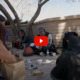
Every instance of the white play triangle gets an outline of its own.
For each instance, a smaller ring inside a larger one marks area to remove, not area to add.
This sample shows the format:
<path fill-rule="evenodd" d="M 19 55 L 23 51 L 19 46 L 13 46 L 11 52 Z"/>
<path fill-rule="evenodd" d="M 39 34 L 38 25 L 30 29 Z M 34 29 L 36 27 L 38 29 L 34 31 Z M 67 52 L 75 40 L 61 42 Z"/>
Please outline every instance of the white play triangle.
<path fill-rule="evenodd" d="M 40 43 L 44 42 L 42 41 L 44 40 L 40 39 Z"/>

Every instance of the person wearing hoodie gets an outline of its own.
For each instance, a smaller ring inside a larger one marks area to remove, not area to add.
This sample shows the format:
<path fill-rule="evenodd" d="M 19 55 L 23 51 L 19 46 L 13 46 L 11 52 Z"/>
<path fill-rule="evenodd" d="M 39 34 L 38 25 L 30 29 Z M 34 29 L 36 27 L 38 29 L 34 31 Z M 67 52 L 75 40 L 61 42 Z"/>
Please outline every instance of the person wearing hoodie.
<path fill-rule="evenodd" d="M 68 48 L 68 42 L 69 36 L 74 35 L 74 36 L 78 36 L 79 35 L 75 32 L 65 32 L 62 42 L 62 50 L 63 52 L 67 50 Z"/>
<path fill-rule="evenodd" d="M 24 47 L 25 46 L 26 47 L 30 45 L 30 43 L 32 43 L 33 42 L 30 36 L 29 35 L 28 37 L 23 29 L 20 29 L 19 32 L 20 41 L 18 42 L 20 42 L 20 46 Z"/>
<path fill-rule="evenodd" d="M 55 80 L 80 80 L 80 38 L 77 36 L 73 36 L 73 35 L 69 37 L 68 49 L 59 56 L 56 62 L 56 66 L 52 69 L 51 74 L 50 74 L 52 79 Z"/>

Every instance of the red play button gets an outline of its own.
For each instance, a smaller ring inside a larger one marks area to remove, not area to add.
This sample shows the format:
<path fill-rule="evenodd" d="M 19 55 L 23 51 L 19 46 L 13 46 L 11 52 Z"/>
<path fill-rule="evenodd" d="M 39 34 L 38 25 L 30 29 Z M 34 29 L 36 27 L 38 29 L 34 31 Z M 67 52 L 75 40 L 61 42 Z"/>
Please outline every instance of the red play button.
<path fill-rule="evenodd" d="M 44 36 L 36 36 L 34 39 L 34 44 L 37 46 L 47 46 L 48 44 L 48 37 Z"/>

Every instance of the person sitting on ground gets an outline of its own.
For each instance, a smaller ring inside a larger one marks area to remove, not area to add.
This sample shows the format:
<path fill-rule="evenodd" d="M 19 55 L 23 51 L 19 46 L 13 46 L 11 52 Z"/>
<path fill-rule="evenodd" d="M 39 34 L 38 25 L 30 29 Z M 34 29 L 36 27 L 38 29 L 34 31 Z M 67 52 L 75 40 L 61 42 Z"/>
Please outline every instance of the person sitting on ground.
<path fill-rule="evenodd" d="M 68 40 L 69 40 L 68 47 L 69 45 L 68 49 L 59 56 L 56 62 L 56 66 L 53 68 L 50 75 L 51 75 L 52 80 L 80 80 L 80 38 L 77 36 L 71 35 L 73 36 L 70 36 Z"/>
<path fill-rule="evenodd" d="M 48 38 L 48 45 L 46 46 L 41 46 L 39 47 L 40 51 L 45 53 L 46 55 L 48 49 L 50 53 L 51 52 L 55 51 L 55 47 L 53 43 L 53 39 L 51 34 L 49 32 L 45 31 L 45 28 L 44 27 L 40 27 L 39 29 L 39 33 L 38 36 L 47 36 Z M 52 55 L 51 53 L 50 55 Z"/>
<path fill-rule="evenodd" d="M 12 55 L 10 51 L 8 51 L 4 45 L 5 37 L 6 35 L 5 26 L 0 23 L 0 60 L 5 62 L 6 63 L 12 63 L 16 62 L 16 58 Z"/>
<path fill-rule="evenodd" d="M 79 35 L 75 32 L 66 32 L 64 35 L 64 37 L 62 41 L 63 41 L 62 44 L 62 50 L 63 52 L 67 50 L 68 48 L 68 42 L 69 36 L 74 35 L 74 36 L 78 36 Z"/>
<path fill-rule="evenodd" d="M 26 35 L 25 31 L 22 29 L 20 29 L 19 32 L 20 42 L 19 40 L 20 44 L 20 47 L 25 47 L 23 46 L 27 47 L 30 46 L 30 45 L 33 41 L 30 36 Z"/>

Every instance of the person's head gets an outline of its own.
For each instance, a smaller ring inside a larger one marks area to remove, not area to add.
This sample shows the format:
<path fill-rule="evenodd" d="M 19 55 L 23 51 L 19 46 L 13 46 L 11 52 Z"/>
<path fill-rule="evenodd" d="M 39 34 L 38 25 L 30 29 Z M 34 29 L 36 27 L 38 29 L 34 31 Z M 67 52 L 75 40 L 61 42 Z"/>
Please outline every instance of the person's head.
<path fill-rule="evenodd" d="M 6 35 L 6 30 L 4 25 L 0 23 L 0 41 L 1 39 L 4 43 Z"/>
<path fill-rule="evenodd" d="M 20 29 L 19 32 L 19 37 L 21 38 L 25 36 L 25 31 L 22 29 Z"/>
<path fill-rule="evenodd" d="M 72 33 L 70 32 L 65 32 L 64 37 L 64 38 L 68 44 L 69 41 L 70 36 L 71 38 Z"/>
<path fill-rule="evenodd" d="M 40 27 L 39 30 L 39 34 L 42 36 L 46 35 L 45 34 L 45 28 L 44 27 Z"/>
<path fill-rule="evenodd" d="M 0 15 L 0 20 L 1 24 L 5 25 L 6 20 L 4 16 Z"/>
<path fill-rule="evenodd" d="M 80 38 L 77 36 L 72 35 L 69 40 L 69 44 L 68 45 L 69 49 L 74 49 L 75 51 L 75 49 L 80 51 Z"/>
<path fill-rule="evenodd" d="M 77 36 L 79 35 L 75 32 L 66 32 L 64 36 L 64 38 L 65 38 L 67 42 L 69 42 L 69 38 L 72 36 Z"/>
<path fill-rule="evenodd" d="M 75 32 L 70 32 L 73 34 L 71 35 L 77 36 L 79 35 Z"/>

